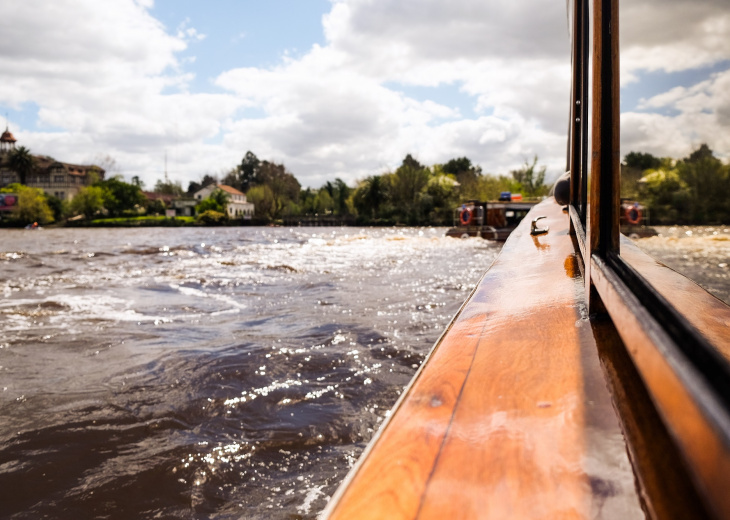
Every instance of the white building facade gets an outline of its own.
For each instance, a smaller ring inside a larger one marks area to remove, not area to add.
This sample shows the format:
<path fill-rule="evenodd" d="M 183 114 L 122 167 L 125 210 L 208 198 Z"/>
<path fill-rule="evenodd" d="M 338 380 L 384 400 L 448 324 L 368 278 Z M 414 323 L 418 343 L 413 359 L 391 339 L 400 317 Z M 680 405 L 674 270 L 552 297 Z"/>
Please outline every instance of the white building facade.
<path fill-rule="evenodd" d="M 221 184 L 209 184 L 194 194 L 195 201 L 199 202 L 207 198 L 218 188 L 229 196 L 229 202 L 226 209 L 229 218 L 236 219 L 251 219 L 254 213 L 254 204 L 248 202 L 245 194 L 230 186 Z"/>

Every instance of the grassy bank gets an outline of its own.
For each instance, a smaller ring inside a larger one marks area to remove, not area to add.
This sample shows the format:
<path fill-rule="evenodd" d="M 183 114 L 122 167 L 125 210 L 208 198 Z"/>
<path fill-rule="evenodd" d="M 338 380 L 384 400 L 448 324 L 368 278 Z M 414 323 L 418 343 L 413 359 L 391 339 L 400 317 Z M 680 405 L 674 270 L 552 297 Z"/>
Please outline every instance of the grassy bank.
<path fill-rule="evenodd" d="M 84 220 L 72 221 L 67 221 L 65 225 L 68 227 L 175 227 L 196 225 L 194 217 L 173 217 L 171 218 L 163 216 L 139 216 L 137 217 L 105 218 L 88 221 Z"/>

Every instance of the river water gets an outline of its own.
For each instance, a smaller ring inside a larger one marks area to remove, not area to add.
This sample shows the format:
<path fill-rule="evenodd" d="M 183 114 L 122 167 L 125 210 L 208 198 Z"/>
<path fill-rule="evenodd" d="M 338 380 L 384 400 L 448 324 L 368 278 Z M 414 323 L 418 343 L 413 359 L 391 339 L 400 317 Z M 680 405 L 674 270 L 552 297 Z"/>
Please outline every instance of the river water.
<path fill-rule="evenodd" d="M 4 292 L 0 313 L 0 518 L 315 518 L 359 454 L 458 308 L 499 252 L 500 245 L 480 239 L 457 240 L 443 237 L 445 229 L 269 228 L 162 228 L 154 229 L 50 229 L 39 231 L 2 231 L 0 289 Z M 699 228 L 665 228 L 660 237 L 638 240 L 640 247 L 704 280 L 719 296 L 728 299 L 728 230 Z"/>
<path fill-rule="evenodd" d="M 499 245 L 487 241 L 444 238 L 445 229 L 269 228 L 159 228 L 142 230 L 50 229 L 39 231 L 2 231 L 0 288 L 4 293 L 0 313 L 0 518 L 315 518 L 454 314 L 499 251 Z"/>
<path fill-rule="evenodd" d="M 657 226 L 653 228 L 658 232 L 658 236 L 635 240 L 637 245 L 646 252 L 666 265 L 692 279 L 717 297 L 730 304 L 730 226 Z"/>

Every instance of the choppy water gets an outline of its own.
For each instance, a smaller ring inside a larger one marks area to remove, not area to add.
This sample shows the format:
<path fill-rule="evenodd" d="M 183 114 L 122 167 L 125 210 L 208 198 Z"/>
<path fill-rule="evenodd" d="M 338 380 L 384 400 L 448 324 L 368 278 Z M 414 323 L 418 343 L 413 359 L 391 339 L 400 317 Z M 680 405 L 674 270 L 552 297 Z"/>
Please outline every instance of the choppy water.
<path fill-rule="evenodd" d="M 266 228 L 0 231 L 0 263 L 0 429 L 0 518 L 315 518 L 464 299 L 498 253 L 499 245 L 479 239 L 444 239 L 444 229 Z M 717 228 L 659 228 L 663 236 L 636 241 L 644 249 L 728 300 L 729 231 Z"/>
<path fill-rule="evenodd" d="M 730 304 L 730 226 L 655 226 L 659 236 L 639 239 L 634 242 L 646 252 L 666 265 L 692 279 L 717 297 Z"/>
<path fill-rule="evenodd" d="M 266 228 L 2 231 L 0 289 L 4 294 L 0 310 L 0 518 L 315 518 L 466 296 L 498 253 L 499 245 L 479 239 L 457 240 L 443 237 L 445 229 Z"/>

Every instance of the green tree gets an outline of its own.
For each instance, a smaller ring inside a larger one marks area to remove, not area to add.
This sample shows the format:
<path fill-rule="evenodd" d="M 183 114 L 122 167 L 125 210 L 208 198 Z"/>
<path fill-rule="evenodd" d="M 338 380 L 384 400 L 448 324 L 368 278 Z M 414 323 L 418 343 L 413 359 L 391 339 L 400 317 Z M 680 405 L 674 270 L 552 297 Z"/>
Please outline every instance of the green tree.
<path fill-rule="evenodd" d="M 228 221 L 228 215 L 224 213 L 210 209 L 197 215 L 196 222 L 206 225 L 221 225 Z"/>
<path fill-rule="evenodd" d="M 627 167 L 636 169 L 643 171 L 650 169 L 656 169 L 660 167 L 661 163 L 661 159 L 652 155 L 653 154 L 631 151 L 624 158 L 624 163 Z"/>
<path fill-rule="evenodd" d="M 518 192 L 522 189 L 521 185 L 516 184 L 513 178 L 502 175 L 497 176 L 488 174 L 479 177 L 475 185 L 471 196 L 464 198 L 480 200 L 483 201 L 498 200 L 501 193 L 507 191 L 514 191 Z"/>
<path fill-rule="evenodd" d="M 367 218 L 377 218 L 383 205 L 387 204 L 388 198 L 387 186 L 382 176 L 375 175 L 367 178 L 361 183 L 355 191 L 354 198 L 354 204 L 359 214 Z"/>
<path fill-rule="evenodd" d="M 154 187 L 154 192 L 156 193 L 177 196 L 183 196 L 184 191 L 180 182 L 176 181 L 158 180 Z"/>
<path fill-rule="evenodd" d="M 451 223 L 453 208 L 458 204 L 457 189 L 459 183 L 450 175 L 445 174 L 437 164 L 433 169 L 432 175 L 427 184 L 426 189 L 426 193 L 430 198 L 432 208 L 429 217 L 429 221 L 434 224 L 439 224 L 443 225 Z"/>
<path fill-rule="evenodd" d="M 45 194 L 46 201 L 53 215 L 53 221 L 57 222 L 63 219 L 66 215 L 68 211 L 68 203 L 64 200 L 49 194 Z"/>
<path fill-rule="evenodd" d="M 648 153 L 636 152 L 632 151 L 626 155 L 620 169 L 621 181 L 621 197 L 633 199 L 640 198 L 640 182 L 647 170 L 655 170 L 661 167 L 661 159 Z"/>
<path fill-rule="evenodd" d="M 137 212 L 138 209 L 146 204 L 146 199 L 139 185 L 125 183 L 119 175 L 106 180 L 97 182 L 95 186 L 101 187 L 104 191 L 105 195 L 104 206 L 109 212 L 111 216 L 117 216 L 121 215 L 125 212 Z"/>
<path fill-rule="evenodd" d="M 241 186 L 240 190 L 245 192 L 251 187 L 259 183 L 259 173 L 261 162 L 253 152 L 247 151 L 240 164 L 237 168 L 239 176 L 239 181 Z"/>
<path fill-rule="evenodd" d="M 276 212 L 276 205 L 273 193 L 270 187 L 266 185 L 261 185 L 257 186 L 253 186 L 247 193 L 247 200 L 254 204 L 254 214 L 257 218 L 269 220 L 273 219 Z"/>
<path fill-rule="evenodd" d="M 335 204 L 333 199 L 329 191 L 323 188 L 318 191 L 315 197 L 313 209 L 314 209 L 314 213 L 324 215 L 328 214 L 333 213 L 335 208 Z"/>
<path fill-rule="evenodd" d="M 81 188 L 71 202 L 71 211 L 75 214 L 83 214 L 85 218 L 90 219 L 104 210 L 104 202 L 109 196 L 104 188 L 97 186 L 88 186 L 90 187 Z"/>
<path fill-rule="evenodd" d="M 414 225 L 421 223 L 422 219 L 421 205 L 422 193 L 427 185 L 429 178 L 429 172 L 409 155 L 407 155 L 402 164 L 390 178 L 390 188 L 391 200 L 407 223 Z"/>
<path fill-rule="evenodd" d="M 188 196 L 192 196 L 203 187 L 199 182 L 194 181 L 190 181 L 186 193 Z"/>
<path fill-rule="evenodd" d="M 222 213 L 226 213 L 228 205 L 230 201 L 230 196 L 224 190 L 216 189 L 205 199 L 200 202 L 196 207 L 196 213 L 203 213 L 210 210 Z"/>
<path fill-rule="evenodd" d="M 454 158 L 441 166 L 441 169 L 444 174 L 450 175 L 460 184 L 460 191 L 462 198 L 469 198 L 474 199 L 478 198 L 476 194 L 478 187 L 478 182 L 482 175 L 481 167 L 473 165 L 470 159 L 466 157 Z"/>
<path fill-rule="evenodd" d="M 18 174 L 20 180 L 20 184 L 25 185 L 27 184 L 27 177 L 32 172 L 35 167 L 35 158 L 31 155 L 30 150 L 23 146 L 21 146 L 11 151 L 9 158 L 9 167 Z"/>
<path fill-rule="evenodd" d="M 640 182 L 640 198 L 650 209 L 651 218 L 653 223 L 666 223 L 687 222 L 687 217 L 690 201 L 690 193 L 687 185 L 681 178 L 677 168 L 669 161 L 665 161 L 657 170 L 646 170 L 646 174 Z"/>
<path fill-rule="evenodd" d="M 335 191 L 336 195 L 334 200 L 336 208 L 336 213 L 340 215 L 344 215 L 349 213 L 348 209 L 347 202 L 353 190 L 340 178 L 336 178 L 334 183 Z"/>
<path fill-rule="evenodd" d="M 291 173 L 287 171 L 284 165 L 267 161 L 263 161 L 260 165 L 257 176 L 257 181 L 258 185 L 263 185 L 269 188 L 264 197 L 265 211 L 266 217 L 272 220 L 279 219 L 291 202 L 298 203 L 298 198 L 301 190 L 301 186 L 297 179 Z M 258 191 L 254 191 L 256 197 L 261 196 L 265 192 Z"/>
<path fill-rule="evenodd" d="M 524 196 L 529 197 L 538 197 L 548 195 L 549 187 L 544 184 L 546 170 L 546 166 L 537 169 L 538 158 L 536 154 L 531 165 L 526 161 L 522 168 L 510 172 L 514 180 L 522 191 Z"/>
<path fill-rule="evenodd" d="M 730 200 L 730 177 L 727 169 L 706 144 L 702 144 L 699 148 L 691 153 L 689 157 L 677 163 L 678 175 L 688 188 L 688 222 L 694 224 L 701 224 L 727 222 L 730 215 L 728 208 L 728 200 Z"/>
<path fill-rule="evenodd" d="M 704 160 L 709 159 L 716 159 L 713 152 L 706 143 L 702 143 L 698 149 L 693 151 L 688 157 L 683 160 L 686 163 L 698 163 Z"/>
<path fill-rule="evenodd" d="M 231 168 L 223 177 L 221 183 L 230 186 L 242 192 L 243 186 L 241 182 L 238 168 Z"/>
<path fill-rule="evenodd" d="M 141 180 L 139 176 L 135 175 L 136 176 L 133 176 L 131 180 L 131 184 L 138 187 L 140 190 L 144 190 L 145 183 Z"/>
<path fill-rule="evenodd" d="M 30 224 L 36 222 L 40 224 L 45 224 L 53 222 L 53 213 L 48 204 L 44 192 L 40 188 L 24 187 L 18 191 L 18 200 L 15 209 L 13 210 L 14 218 L 22 224 Z"/>

